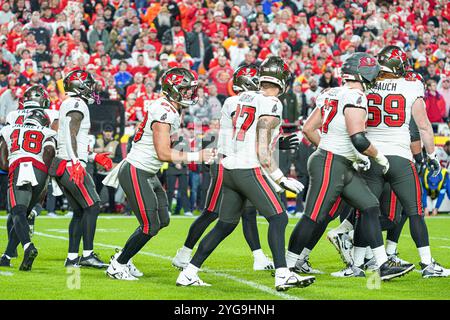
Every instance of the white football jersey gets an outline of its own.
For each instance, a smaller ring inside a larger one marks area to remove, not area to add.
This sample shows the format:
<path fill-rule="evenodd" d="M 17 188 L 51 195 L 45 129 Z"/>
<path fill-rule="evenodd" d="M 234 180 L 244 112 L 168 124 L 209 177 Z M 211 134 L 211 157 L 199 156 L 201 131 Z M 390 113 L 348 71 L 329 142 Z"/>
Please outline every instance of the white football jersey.
<path fill-rule="evenodd" d="M 16 110 L 9 112 L 6 118 L 6 124 L 12 124 L 10 125 L 19 124 L 23 124 L 25 118 L 31 110 L 38 109 L 40 108 L 28 108 L 26 109 Z M 50 124 L 55 120 L 59 118 L 59 114 L 58 111 L 49 109 L 44 109 L 45 113 L 49 116 L 50 122 Z"/>
<path fill-rule="evenodd" d="M 77 142 L 77 149 L 78 159 L 82 161 L 86 164 L 88 162 L 89 144 L 90 141 L 89 136 L 90 126 L 91 126 L 89 109 L 86 103 L 80 98 L 74 97 L 70 97 L 62 102 L 59 112 L 58 144 L 57 156 L 62 159 L 67 160 L 71 160 L 66 148 L 67 148 L 67 141 L 70 141 L 70 138 L 66 137 L 67 133 L 71 131 L 66 127 L 71 124 L 67 120 L 67 114 L 75 111 L 83 114 L 83 118 L 76 138 Z"/>
<path fill-rule="evenodd" d="M 245 92 L 236 97 L 231 97 L 226 100 L 223 108 L 220 123 L 219 140 L 221 144 L 219 152 L 222 150 L 227 157 L 221 161 L 223 165 L 226 169 L 247 169 L 261 167 L 256 151 L 257 123 L 259 118 L 266 115 L 278 117 L 281 120 L 283 107 L 281 101 L 276 97 L 270 96 L 265 96 L 260 92 Z M 280 123 L 272 133 L 272 143 L 276 140 L 280 132 L 281 121 Z"/>
<path fill-rule="evenodd" d="M 55 147 L 55 141 L 56 132 L 46 127 L 29 125 L 18 124 L 16 125 L 8 125 L 2 128 L 0 132 L 4 139 L 8 147 L 8 161 L 10 166 L 17 160 L 23 158 L 32 158 L 44 164 L 43 160 L 44 148 L 48 145 Z"/>
<path fill-rule="evenodd" d="M 324 150 L 343 156 L 352 161 L 356 161 L 358 152 L 354 147 L 348 133 L 344 114 L 344 110 L 347 105 L 351 105 L 363 109 L 367 111 L 367 99 L 363 91 L 345 86 L 328 89 L 321 93 L 316 100 L 316 108 L 320 109 L 322 117 L 322 128 L 321 139 L 318 147 Z"/>
<path fill-rule="evenodd" d="M 158 159 L 153 140 L 152 123 L 157 122 L 166 123 L 170 125 L 170 133 L 171 135 L 175 133 L 179 130 L 181 120 L 178 112 L 170 103 L 167 99 L 163 97 L 156 100 L 149 105 L 147 114 L 136 132 L 131 149 L 126 159 L 129 163 L 139 169 L 152 173 L 157 173 L 160 169 L 163 163 L 163 162 Z"/>
<path fill-rule="evenodd" d="M 413 104 L 419 98 L 424 97 L 424 87 L 421 81 L 414 79 L 408 80 L 404 78 L 386 79 L 377 82 L 374 88 L 367 92 L 369 117 L 367 125 L 367 137 L 374 145 L 381 152 L 386 155 L 396 155 L 408 159 L 412 161 L 412 154 L 410 148 L 410 134 L 409 125 L 411 118 Z"/>

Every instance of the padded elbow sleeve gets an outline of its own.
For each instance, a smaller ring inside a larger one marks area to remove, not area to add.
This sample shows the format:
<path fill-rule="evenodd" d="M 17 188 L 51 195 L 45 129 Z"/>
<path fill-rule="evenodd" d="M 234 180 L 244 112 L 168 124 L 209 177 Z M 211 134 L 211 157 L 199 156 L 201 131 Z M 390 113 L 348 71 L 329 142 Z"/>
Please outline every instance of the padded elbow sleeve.
<path fill-rule="evenodd" d="M 360 132 L 350 136 L 350 138 L 352 143 L 358 152 L 362 153 L 369 147 L 371 143 L 370 142 L 366 137 L 364 133 L 365 132 Z"/>

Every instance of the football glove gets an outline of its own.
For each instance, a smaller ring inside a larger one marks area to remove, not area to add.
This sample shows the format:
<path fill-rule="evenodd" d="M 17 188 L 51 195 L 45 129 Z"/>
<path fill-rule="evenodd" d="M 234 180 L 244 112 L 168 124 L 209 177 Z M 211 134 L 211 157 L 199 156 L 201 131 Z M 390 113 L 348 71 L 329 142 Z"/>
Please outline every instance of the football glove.
<path fill-rule="evenodd" d="M 300 140 L 297 134 L 293 133 L 295 134 L 293 134 L 286 136 L 281 136 L 278 141 L 279 143 L 279 149 L 282 150 L 294 150 L 298 148 L 300 144 Z"/>
<path fill-rule="evenodd" d="M 440 163 L 435 152 L 431 153 L 433 154 L 427 154 L 427 166 L 429 170 L 432 177 L 436 177 L 441 172 L 441 168 Z"/>
<path fill-rule="evenodd" d="M 371 165 L 370 159 L 367 156 L 360 154 L 359 153 L 358 158 L 353 164 L 354 169 L 358 172 L 365 171 L 369 170 Z"/>
<path fill-rule="evenodd" d="M 279 180 L 278 184 L 284 189 L 292 192 L 296 194 L 300 193 L 304 188 L 304 185 L 300 182 L 295 179 L 291 178 L 288 178 L 284 176 Z"/>
<path fill-rule="evenodd" d="M 383 167 L 383 174 L 386 174 L 388 172 L 389 168 L 389 163 L 388 159 L 381 153 L 379 151 L 377 157 L 374 158 L 375 161 Z"/>
<path fill-rule="evenodd" d="M 96 153 L 94 160 L 95 162 L 105 168 L 106 171 L 109 171 L 111 168 L 112 170 L 113 163 L 111 158 L 109 158 L 110 152 L 106 152 L 104 153 Z"/>
<path fill-rule="evenodd" d="M 84 178 L 86 175 L 86 171 L 84 167 L 83 167 L 78 159 L 74 160 L 72 160 L 72 165 L 69 170 L 68 168 L 70 174 L 69 181 L 74 181 L 75 185 L 80 185 L 84 183 Z"/>
<path fill-rule="evenodd" d="M 418 174 L 421 175 L 423 174 L 424 170 L 426 167 L 425 159 L 424 158 L 422 152 L 419 153 L 413 156 L 415 161 L 415 166 Z"/>

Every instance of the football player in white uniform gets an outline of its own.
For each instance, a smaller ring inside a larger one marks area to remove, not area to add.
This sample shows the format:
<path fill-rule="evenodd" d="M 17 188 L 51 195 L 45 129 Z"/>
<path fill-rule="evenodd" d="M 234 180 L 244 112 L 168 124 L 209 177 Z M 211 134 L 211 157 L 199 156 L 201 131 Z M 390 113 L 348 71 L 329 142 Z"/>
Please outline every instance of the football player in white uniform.
<path fill-rule="evenodd" d="M 300 220 L 293 231 L 289 244 L 288 259 L 294 261 L 299 258 L 300 254 L 308 244 L 331 212 L 335 211 L 335 206 L 341 197 L 360 211 L 361 215 L 360 221 L 355 230 L 355 238 L 361 237 L 371 247 L 378 265 L 381 279 L 387 280 L 404 275 L 413 269 L 415 265 L 397 266 L 388 261 L 384 247 L 379 218 L 380 212 L 378 198 L 371 192 L 367 184 L 353 167 L 355 162 L 367 168 L 369 161 L 367 157 L 371 157 L 386 172 L 389 168 L 389 163 L 385 156 L 367 139 L 364 133 L 367 116 L 367 99 L 363 90 L 370 86 L 377 77 L 380 67 L 375 58 L 365 53 L 355 53 L 346 59 L 341 71 L 345 83 L 342 87 L 328 89 L 321 93 L 317 100 L 317 106 L 304 125 L 303 132 L 311 142 L 319 147 L 311 156 L 308 163 L 308 171 L 310 175 L 310 184 L 307 196 L 305 213 Z"/>
<path fill-rule="evenodd" d="M 315 278 L 311 276 L 301 277 L 294 273 L 290 272 L 286 266 L 284 240 L 285 229 L 288 221 L 288 217 L 275 187 L 282 188 L 298 193 L 303 189 L 303 185 L 294 179 L 285 177 L 272 158 L 273 154 L 272 146 L 279 133 L 283 106 L 277 96 L 285 91 L 290 74 L 288 66 L 281 58 L 272 56 L 268 58 L 260 65 L 260 92 L 250 91 L 242 93 L 236 98 L 228 98 L 222 109 L 219 137 L 219 152 L 222 157 L 220 164 L 223 169 L 222 199 L 219 210 L 219 219 L 216 225 L 200 242 L 198 249 L 187 267 L 180 273 L 176 282 L 177 286 L 209 286 L 198 277 L 198 270 L 212 252 L 236 227 L 239 222 L 243 208 L 247 200 L 254 204 L 260 213 L 265 216 L 269 223 L 268 239 L 274 261 L 275 273 L 275 286 L 277 290 L 286 290 L 293 287 L 306 287 L 313 283 Z M 271 180 L 265 175 L 264 170 L 269 173 Z"/>
<path fill-rule="evenodd" d="M 212 150 L 206 149 L 196 152 L 183 152 L 171 148 L 171 136 L 179 130 L 181 120 L 180 115 L 182 108 L 195 104 L 197 99 L 197 90 L 198 84 L 192 72 L 183 68 L 171 68 L 161 78 L 163 96 L 149 105 L 147 112 L 135 135 L 131 150 L 124 161 L 111 172 L 104 183 L 110 185 L 108 181 L 118 175 L 118 179 L 139 222 L 139 226 L 126 242 L 123 250 L 114 255 L 107 270 L 107 275 L 112 278 L 122 280 L 134 280 L 143 275 L 132 263 L 132 257 L 138 253 L 144 245 L 162 229 L 169 224 L 168 202 L 166 193 L 156 175 L 164 162 L 208 162 L 213 155 Z"/>
<path fill-rule="evenodd" d="M 91 125 L 89 110 L 87 104 L 99 103 L 99 98 L 95 91 L 95 81 L 89 73 L 83 70 L 76 69 L 68 73 L 63 81 L 65 90 L 68 97 L 61 105 L 59 112 L 58 145 L 57 154 L 48 173 L 55 178 L 68 200 L 70 206 L 73 210 L 73 216 L 69 226 L 69 246 L 68 255 L 65 263 L 65 267 L 82 266 L 104 268 L 108 265 L 100 260 L 93 250 L 96 223 L 99 212 L 99 198 L 92 178 L 86 171 L 85 167 L 88 161 L 89 151 L 89 132 Z M 92 155 L 97 163 L 103 166 L 107 170 L 112 169 L 112 162 L 107 153 L 100 153 Z M 78 255 L 81 238 L 83 238 L 83 253 L 80 258 Z"/>
<path fill-rule="evenodd" d="M 389 170 L 385 172 L 376 164 L 362 174 L 373 193 L 377 196 L 381 195 L 384 183 L 388 182 L 397 197 L 409 219 L 410 231 L 419 253 L 421 261 L 422 275 L 424 278 L 449 276 L 450 272 L 435 262 L 431 255 L 428 233 L 424 218 L 421 198 L 422 192 L 419 177 L 412 157 L 409 124 L 412 115 L 419 130 L 421 139 L 427 153 L 427 164 L 432 175 L 437 175 L 440 171 L 440 165 L 435 152 L 434 135 L 425 108 L 423 83 L 415 77 L 405 77 L 405 70 L 406 54 L 398 46 L 386 46 L 378 55 L 378 61 L 381 66 L 381 71 L 374 86 L 368 95 L 369 109 L 369 119 L 367 123 L 367 135 L 374 145 L 386 155 L 390 164 Z M 362 253 L 366 249 L 355 241 L 354 258 L 356 266 L 360 262 Z"/>
<path fill-rule="evenodd" d="M 187 266 L 190 260 L 193 248 L 209 225 L 218 218 L 218 213 L 222 195 L 223 171 L 223 167 L 216 163 L 212 163 L 210 169 L 211 179 L 205 203 L 205 208 L 201 215 L 193 222 L 191 226 L 183 247 L 179 249 L 172 262 L 173 265 L 181 270 Z M 261 248 L 256 219 L 256 208 L 248 201 L 242 214 L 242 225 L 245 238 L 253 254 L 254 259 L 253 270 L 269 270 L 273 269 L 273 263 L 263 252 Z M 235 100 L 238 100 L 240 94 L 248 91 L 257 91 L 259 82 L 259 71 L 257 65 L 245 65 L 240 67 L 234 72 L 233 79 L 233 89 L 238 95 L 228 98 L 223 108 L 224 112 L 232 113 L 236 111 L 229 108 L 236 108 Z M 299 139 L 295 133 L 281 140 L 279 144 L 279 148 L 294 149 L 299 145 Z M 222 148 L 221 153 L 226 155 L 226 151 Z M 224 140 L 222 136 L 221 145 L 223 145 Z"/>
<path fill-rule="evenodd" d="M 30 238 L 30 229 L 27 218 L 35 204 L 42 199 L 43 195 L 46 191 L 48 172 L 48 168 L 55 154 L 56 132 L 48 128 L 50 124 L 49 118 L 42 110 L 36 109 L 28 112 L 22 124 L 6 125 L 0 132 L 0 167 L 4 170 L 9 170 L 8 203 L 8 208 L 13 220 L 13 224 L 7 248 L 1 259 L 1 266 L 10 266 L 9 262 L 20 241 L 24 249 L 24 257 L 19 270 L 30 271 L 38 252 Z"/>

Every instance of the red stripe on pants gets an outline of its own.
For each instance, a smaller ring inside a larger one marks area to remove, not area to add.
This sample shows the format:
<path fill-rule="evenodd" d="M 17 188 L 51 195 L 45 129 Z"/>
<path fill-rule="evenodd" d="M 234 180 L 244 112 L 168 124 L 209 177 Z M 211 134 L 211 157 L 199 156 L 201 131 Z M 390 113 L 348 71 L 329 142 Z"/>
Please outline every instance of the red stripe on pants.
<path fill-rule="evenodd" d="M 136 199 L 138 203 L 140 214 L 143 220 L 144 226 L 143 225 L 143 230 L 144 234 L 148 234 L 149 232 L 149 223 L 146 214 L 145 209 L 145 205 L 144 205 L 138 180 L 136 172 L 136 168 L 134 166 L 130 165 L 130 169 L 132 180 L 133 185 L 135 189 Z"/>
<path fill-rule="evenodd" d="M 391 190 L 390 200 L 390 204 L 389 219 L 390 221 L 394 221 L 396 209 L 397 203 L 397 198 L 394 192 L 392 191 Z"/>
<path fill-rule="evenodd" d="M 416 198 L 418 210 L 418 214 L 421 215 L 423 214 L 422 210 L 421 191 L 421 187 L 418 175 L 415 167 L 413 163 L 411 162 L 410 161 L 411 168 L 412 168 L 415 180 L 416 190 Z"/>
<path fill-rule="evenodd" d="M 81 185 L 77 185 L 77 186 L 80 190 L 87 203 L 89 207 L 95 204 L 93 200 L 90 196 L 84 184 L 84 183 L 79 184 Z"/>
<path fill-rule="evenodd" d="M 214 185 L 213 195 L 212 195 L 210 203 L 207 208 L 208 211 L 213 212 L 215 207 L 216 207 L 217 201 L 222 187 L 223 179 L 223 167 L 220 163 L 218 166 L 218 174 L 215 186 Z"/>
<path fill-rule="evenodd" d="M 16 204 L 14 192 L 13 186 L 14 182 L 14 171 L 12 171 L 9 175 L 9 187 L 10 203 L 10 207 L 12 208 L 16 206 Z"/>
<path fill-rule="evenodd" d="M 318 215 L 320 209 L 323 204 L 324 199 L 329 185 L 330 179 L 331 166 L 333 158 L 333 154 L 331 152 L 327 152 L 324 169 L 323 176 L 322 185 L 319 194 L 318 199 L 317 199 L 312 212 L 311 217 L 311 218 L 315 222 Z"/>
<path fill-rule="evenodd" d="M 284 211 L 280 203 L 270 187 L 262 175 L 261 170 L 260 168 L 255 168 L 254 170 L 258 181 L 261 185 L 271 201 L 275 206 L 276 210 L 278 214 L 284 212 Z"/>
<path fill-rule="evenodd" d="M 343 199 L 339 196 L 331 209 L 329 213 L 330 217 L 332 217 L 333 218 L 342 200 Z"/>

